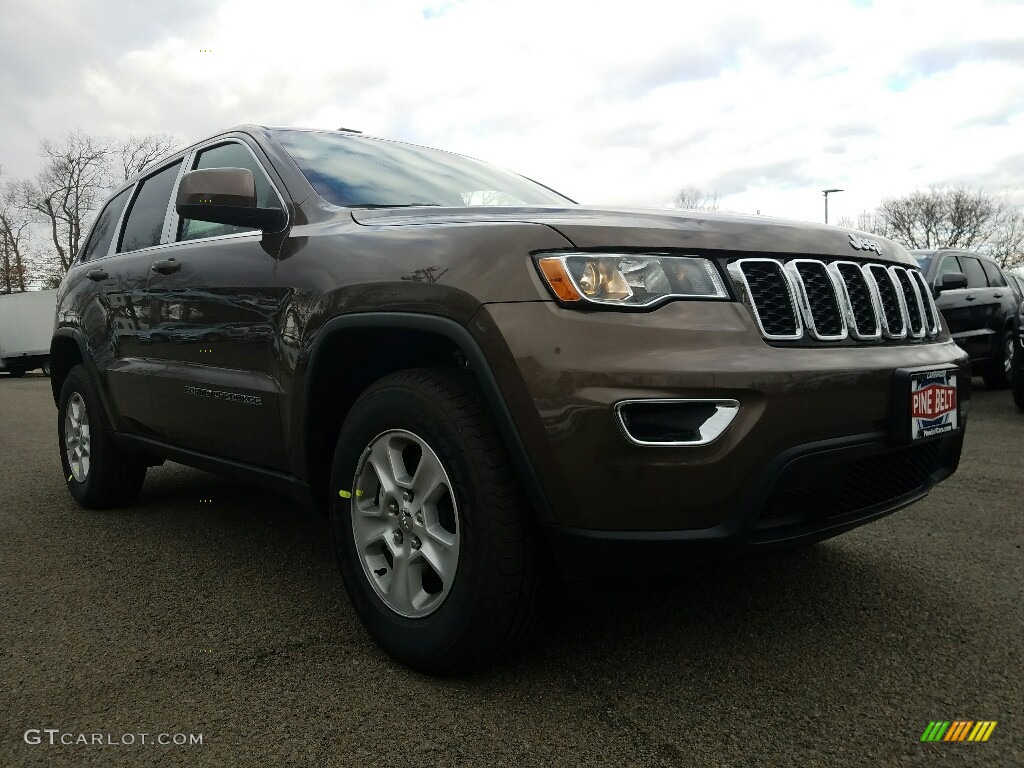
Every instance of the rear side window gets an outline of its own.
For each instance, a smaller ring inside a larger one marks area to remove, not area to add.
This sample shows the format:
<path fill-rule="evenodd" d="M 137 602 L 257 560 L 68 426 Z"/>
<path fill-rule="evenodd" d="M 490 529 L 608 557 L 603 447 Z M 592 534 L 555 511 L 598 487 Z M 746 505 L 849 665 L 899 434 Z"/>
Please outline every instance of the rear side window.
<path fill-rule="evenodd" d="M 247 168 L 253 173 L 258 207 L 280 209 L 282 204 L 272 187 L 266 173 L 247 148 L 239 143 L 227 143 L 204 150 L 199 153 L 193 170 L 212 168 Z M 253 232 L 254 228 L 199 221 L 182 218 L 179 227 L 179 240 L 186 240 L 246 232 Z"/>
<path fill-rule="evenodd" d="M 181 161 L 144 180 L 129 212 L 118 252 L 127 252 L 156 245 L 160 243 L 171 192 L 176 181 Z"/>
<path fill-rule="evenodd" d="M 110 200 L 100 214 L 82 254 L 81 262 L 107 255 L 123 210 L 133 188 L 129 187 Z"/>
<path fill-rule="evenodd" d="M 967 256 L 961 256 L 960 261 L 963 267 L 968 280 L 968 288 L 983 288 L 988 287 L 988 282 L 984 271 L 978 259 Z"/>
<path fill-rule="evenodd" d="M 1005 287 L 1007 284 L 1001 272 L 995 264 L 984 260 L 979 260 L 988 279 L 988 284 L 993 287 Z"/>

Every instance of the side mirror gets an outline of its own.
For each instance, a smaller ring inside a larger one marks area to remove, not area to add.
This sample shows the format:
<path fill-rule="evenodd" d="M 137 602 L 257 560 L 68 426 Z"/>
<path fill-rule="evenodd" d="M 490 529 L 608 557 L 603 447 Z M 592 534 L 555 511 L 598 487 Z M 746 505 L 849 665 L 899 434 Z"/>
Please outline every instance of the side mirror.
<path fill-rule="evenodd" d="M 194 220 L 253 228 L 268 231 L 277 231 L 284 227 L 286 220 L 284 211 L 274 208 L 257 208 L 256 203 L 255 179 L 251 170 L 240 168 L 213 168 L 190 171 L 184 174 L 178 188 L 175 207 L 180 216 Z"/>
<path fill-rule="evenodd" d="M 938 285 L 936 285 L 936 294 L 940 293 L 947 290 L 953 290 L 966 288 L 968 284 L 968 280 L 965 274 L 958 272 L 950 272 L 943 275 Z"/>

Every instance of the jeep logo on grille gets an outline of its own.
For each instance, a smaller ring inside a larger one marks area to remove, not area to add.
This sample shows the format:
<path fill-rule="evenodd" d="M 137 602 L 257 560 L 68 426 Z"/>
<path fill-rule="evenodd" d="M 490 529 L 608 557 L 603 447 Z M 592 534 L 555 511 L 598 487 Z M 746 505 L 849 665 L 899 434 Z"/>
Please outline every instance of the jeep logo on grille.
<path fill-rule="evenodd" d="M 882 250 L 880 245 L 877 241 L 863 238 L 851 234 L 849 236 L 851 245 L 854 249 L 866 251 L 875 251 L 880 257 L 882 254 Z"/>

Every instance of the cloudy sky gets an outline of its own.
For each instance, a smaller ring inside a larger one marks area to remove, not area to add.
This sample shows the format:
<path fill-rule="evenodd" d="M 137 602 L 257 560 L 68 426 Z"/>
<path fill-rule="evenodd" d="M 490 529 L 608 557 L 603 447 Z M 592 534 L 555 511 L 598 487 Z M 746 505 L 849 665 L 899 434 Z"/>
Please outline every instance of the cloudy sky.
<path fill-rule="evenodd" d="M 965 184 L 1003 195 L 1024 206 L 1024 2 L 886 0 L 601 2 L 564 0 L 340 0 L 262 3 L 249 0 L 179 0 L 174 3 L 121 3 L 110 0 L 5 0 L 0 25 L 0 163 L 8 175 L 32 175 L 38 166 L 38 143 L 76 128 L 107 136 L 167 131 L 188 142 L 238 123 L 358 128 L 364 132 L 463 152 L 537 178 L 584 203 L 667 206 L 683 185 L 719 192 L 724 209 L 820 221 L 824 187 L 847 190 L 830 198 L 830 219 L 856 215 L 882 198 L 937 184 Z"/>

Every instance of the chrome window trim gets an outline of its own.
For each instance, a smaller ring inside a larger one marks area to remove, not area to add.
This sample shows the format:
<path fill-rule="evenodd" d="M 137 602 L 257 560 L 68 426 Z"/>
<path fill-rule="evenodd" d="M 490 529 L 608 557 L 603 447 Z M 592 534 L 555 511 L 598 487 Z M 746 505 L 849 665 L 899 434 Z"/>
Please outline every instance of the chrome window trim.
<path fill-rule="evenodd" d="M 621 431 L 628 441 L 635 445 L 643 447 L 698 447 L 708 445 L 718 439 L 732 424 L 739 412 L 740 404 L 736 399 L 710 398 L 653 398 L 649 399 L 635 398 L 620 401 L 614 404 L 614 411 Z M 632 404 L 689 404 L 692 403 L 704 404 L 714 403 L 717 411 L 699 428 L 701 439 L 693 441 L 670 441 L 664 442 L 639 440 L 632 436 L 625 424 L 622 412 L 624 406 Z"/>
<path fill-rule="evenodd" d="M 785 269 L 789 274 L 795 285 L 801 311 L 805 314 L 805 325 L 812 338 L 822 341 L 841 341 L 847 339 L 849 335 L 847 323 L 834 281 L 824 262 L 814 259 L 799 258 L 791 260 L 785 264 Z M 826 277 L 832 282 L 832 288 L 836 301 L 836 308 L 842 328 L 840 334 L 823 334 L 818 331 L 812 307 L 810 305 L 805 282 L 800 269 L 800 264 L 807 264 L 819 266 L 824 268 Z"/>
<path fill-rule="evenodd" d="M 776 259 L 756 258 L 742 258 L 728 265 L 728 269 L 734 280 L 738 280 L 744 289 L 743 297 L 763 337 L 768 340 L 781 341 L 790 341 L 799 340 L 804 337 L 804 329 L 802 316 L 794 292 L 793 285 L 786 272 L 784 264 Z M 794 319 L 796 329 L 794 334 L 770 334 L 763 326 L 758 308 L 752 294 L 749 283 L 743 270 L 743 266 L 749 263 L 768 263 L 779 269 L 786 287 Z"/>
<path fill-rule="evenodd" d="M 852 335 L 856 340 L 871 341 L 881 340 L 882 335 L 882 323 L 880 319 L 882 309 L 875 285 L 868 278 L 862 265 L 852 261 L 839 260 L 827 264 L 826 268 L 834 278 L 843 311 L 847 313 L 848 323 Z M 876 331 L 872 334 L 864 334 L 859 327 L 849 294 L 846 279 L 839 270 L 842 265 L 853 266 L 864 281 L 871 307 L 875 317 Z"/>

